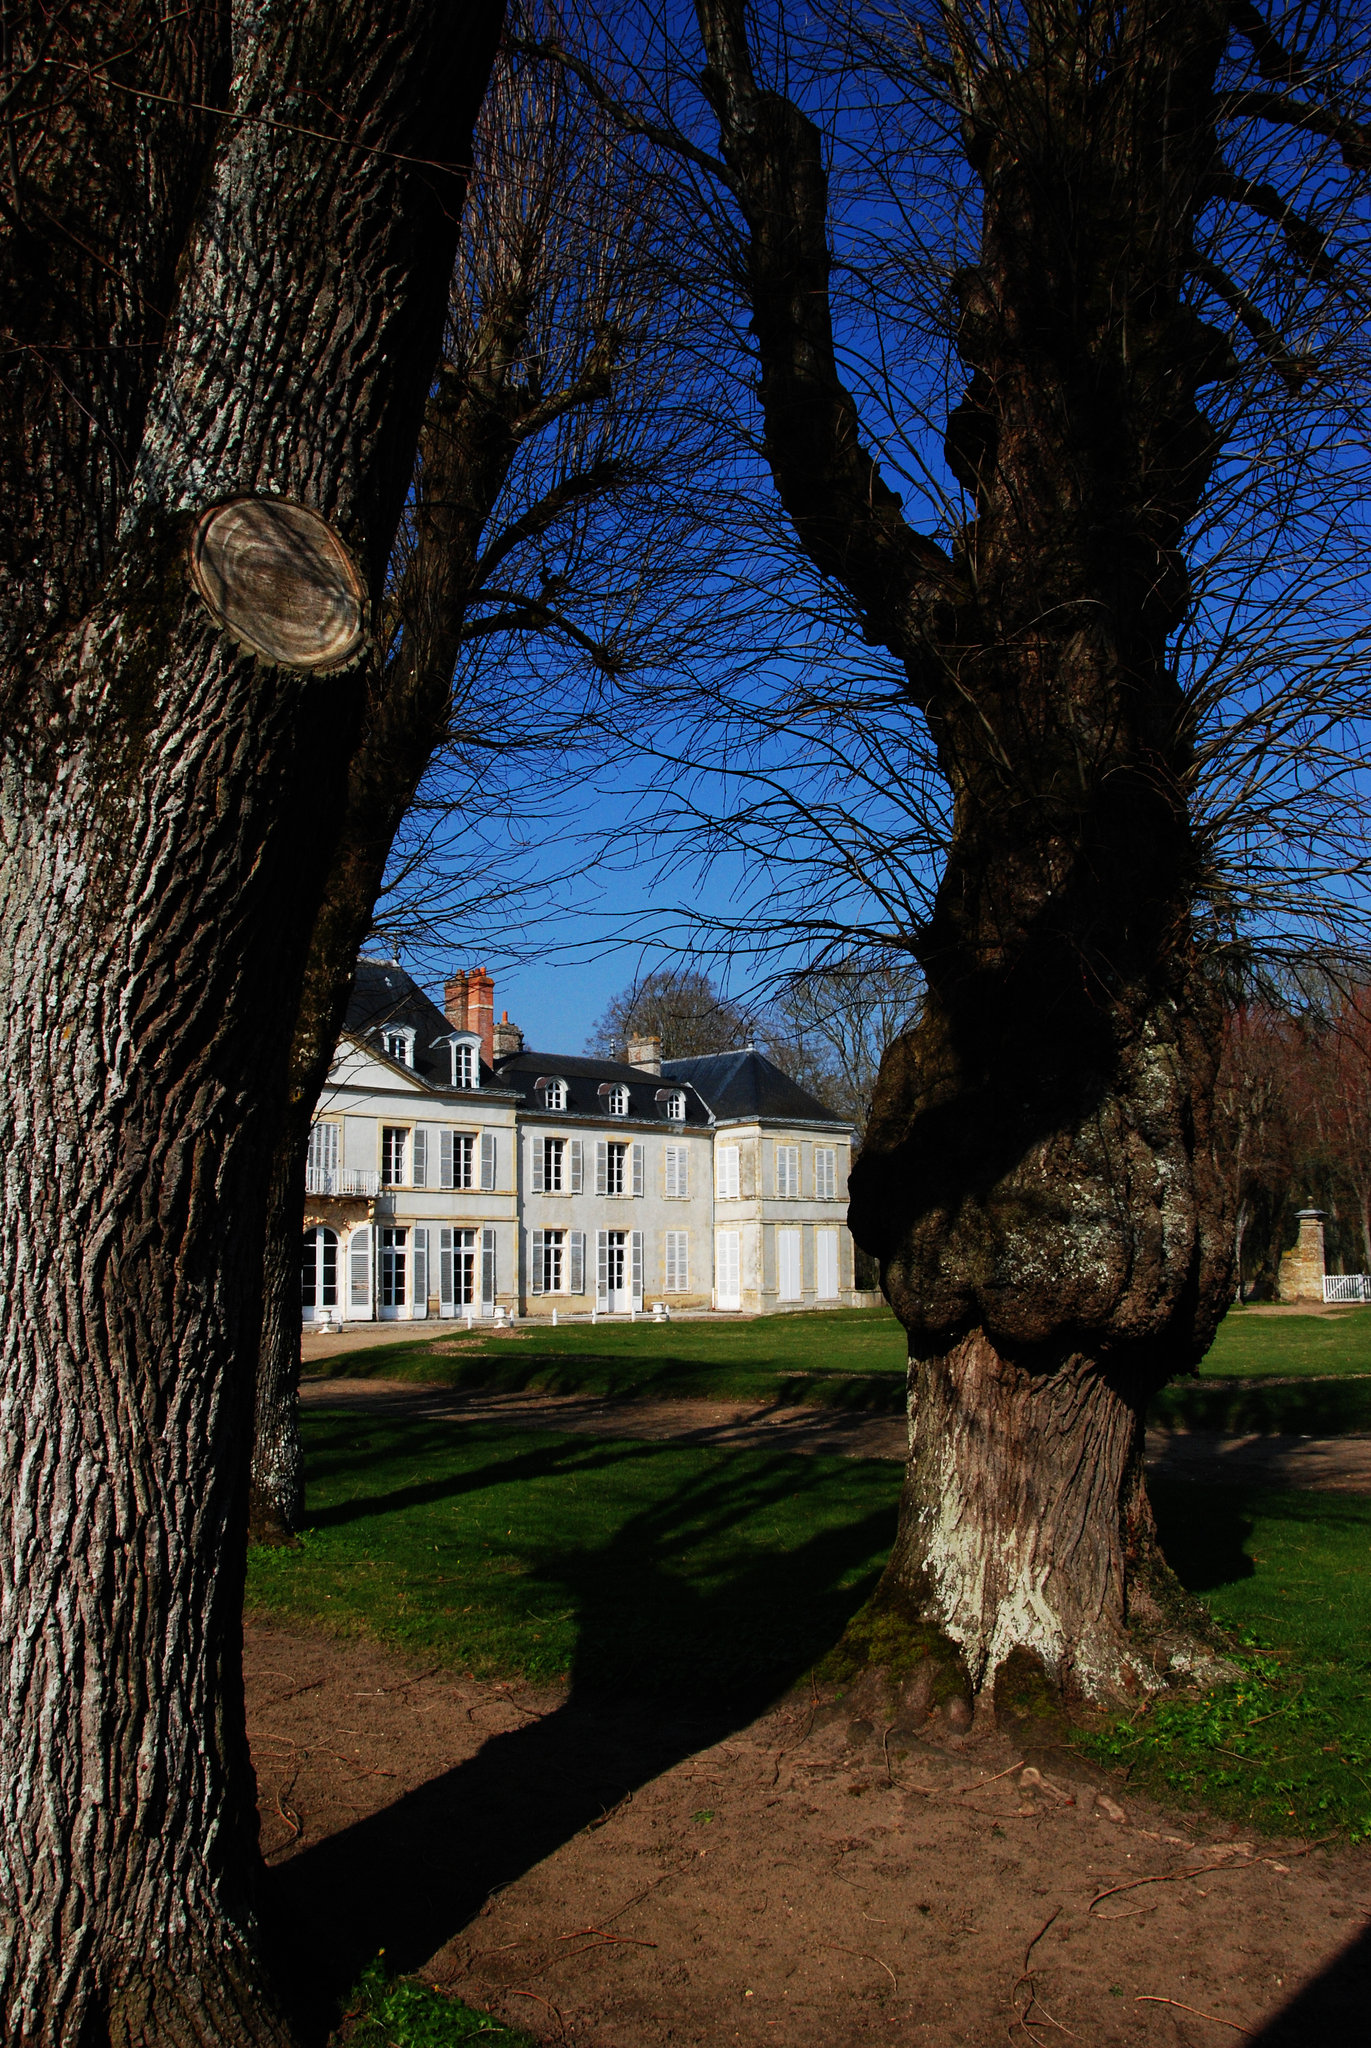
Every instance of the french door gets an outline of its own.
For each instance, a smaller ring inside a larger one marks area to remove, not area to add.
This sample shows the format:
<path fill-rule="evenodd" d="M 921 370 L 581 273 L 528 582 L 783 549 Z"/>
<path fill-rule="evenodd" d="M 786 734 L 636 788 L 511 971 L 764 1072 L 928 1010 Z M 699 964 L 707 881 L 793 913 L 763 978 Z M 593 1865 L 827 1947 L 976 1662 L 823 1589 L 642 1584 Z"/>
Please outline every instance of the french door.
<path fill-rule="evenodd" d="M 338 1307 L 338 1236 L 332 1229 L 323 1226 L 304 1232 L 302 1252 L 302 1315 L 304 1323 L 310 1323 L 327 1311 L 332 1314 Z"/>
<path fill-rule="evenodd" d="M 741 1310 L 741 1258 L 740 1245 L 741 1233 L 737 1230 L 720 1230 L 716 1238 L 716 1306 L 720 1309 Z"/>

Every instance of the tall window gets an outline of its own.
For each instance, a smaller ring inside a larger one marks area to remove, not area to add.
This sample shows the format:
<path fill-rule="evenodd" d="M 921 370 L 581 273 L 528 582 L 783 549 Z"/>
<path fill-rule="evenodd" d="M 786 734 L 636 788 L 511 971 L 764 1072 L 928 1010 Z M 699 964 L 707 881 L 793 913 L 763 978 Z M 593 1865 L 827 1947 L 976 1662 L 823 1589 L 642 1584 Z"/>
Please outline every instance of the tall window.
<path fill-rule="evenodd" d="M 409 1132 L 406 1127 L 382 1126 L 381 1183 L 386 1186 L 403 1186 L 407 1180 L 406 1169 Z"/>
<path fill-rule="evenodd" d="M 443 1227 L 439 1232 L 439 1291 L 441 1312 L 451 1314 L 474 1304 L 476 1297 L 476 1231 Z"/>
<path fill-rule="evenodd" d="M 689 1288 L 689 1233 L 683 1230 L 671 1230 L 664 1233 L 665 1259 L 665 1291 L 671 1293 L 686 1292 Z"/>
<path fill-rule="evenodd" d="M 453 1043 L 451 1047 L 452 1059 L 452 1086 L 464 1088 L 475 1088 L 479 1086 L 479 1056 L 477 1047 L 468 1043 Z"/>
<path fill-rule="evenodd" d="M 537 1266 L 535 1277 L 536 1290 L 546 1293 L 561 1293 L 564 1288 L 565 1258 L 565 1232 L 559 1230 L 535 1233 L 535 1239 L 540 1239 L 541 1243 L 535 1243 L 535 1255 Z"/>
<path fill-rule="evenodd" d="M 407 1027 L 393 1027 L 385 1030 L 383 1034 L 383 1046 L 387 1055 L 400 1064 L 413 1067 L 413 1053 L 414 1031 Z"/>
<path fill-rule="evenodd" d="M 664 1194 L 667 1199 L 687 1199 L 689 1194 L 689 1151 L 686 1145 L 667 1145 L 664 1149 Z"/>
<path fill-rule="evenodd" d="M 778 1297 L 783 1300 L 798 1300 L 802 1298 L 802 1232 L 794 1228 L 779 1228 L 776 1232 L 776 1240 L 778 1275 Z"/>
<path fill-rule="evenodd" d="M 815 1197 L 822 1200 L 834 1199 L 836 1195 L 836 1149 L 831 1147 L 816 1147 L 814 1153 Z"/>
<path fill-rule="evenodd" d="M 337 1123 L 317 1122 L 311 1127 L 307 1156 L 307 1192 L 314 1194 L 330 1194 L 337 1192 L 335 1179 L 339 1162 L 339 1127 Z"/>
<path fill-rule="evenodd" d="M 304 1233 L 302 1271 L 302 1309 L 310 1316 L 317 1309 L 332 1309 L 338 1304 L 338 1238 L 334 1231 L 326 1227 L 318 1227 Z"/>
<path fill-rule="evenodd" d="M 605 1194 L 621 1196 L 628 1192 L 628 1181 L 630 1146 L 626 1143 L 609 1142 L 606 1149 L 606 1179 Z"/>
<path fill-rule="evenodd" d="M 382 1227 L 380 1235 L 380 1304 L 383 1310 L 404 1308 L 406 1300 L 407 1232 L 406 1228 Z"/>
<path fill-rule="evenodd" d="M 738 1200 L 740 1191 L 740 1152 L 737 1146 L 720 1147 L 716 1155 L 717 1196 L 722 1200 Z"/>
<path fill-rule="evenodd" d="M 446 1130 L 440 1134 L 440 1186 L 446 1189 L 470 1189 L 474 1184 L 474 1135 Z"/>
<path fill-rule="evenodd" d="M 535 1145 L 542 1148 L 542 1183 L 546 1192 L 562 1192 L 564 1188 L 564 1172 L 566 1141 L 559 1138 L 545 1138 L 535 1141 Z"/>
<path fill-rule="evenodd" d="M 778 1197 L 794 1197 L 800 1194 L 799 1145 L 778 1145 L 775 1150 L 776 1193 Z"/>

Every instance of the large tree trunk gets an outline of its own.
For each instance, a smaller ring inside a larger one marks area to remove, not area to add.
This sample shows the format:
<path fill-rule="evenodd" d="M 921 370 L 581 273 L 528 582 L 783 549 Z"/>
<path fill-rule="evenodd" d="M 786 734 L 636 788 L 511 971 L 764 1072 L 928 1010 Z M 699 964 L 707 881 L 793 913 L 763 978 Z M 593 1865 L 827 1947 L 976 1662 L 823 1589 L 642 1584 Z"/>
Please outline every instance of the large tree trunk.
<path fill-rule="evenodd" d="M 852 1190 L 851 1221 L 910 1337 L 912 1455 L 899 1538 L 876 1601 L 949 1638 L 974 1690 L 987 1687 L 1017 1650 L 1068 1690 L 1098 1698 L 1156 1683 L 1153 1634 L 1176 1606 L 1151 1540 L 1138 1468 L 1143 1412 L 1155 1387 L 1204 1352 L 1227 1301 L 1233 1242 L 1209 1127 L 1219 1020 L 1195 953 L 1190 910 L 1202 877 L 1186 808 L 1194 736 L 1167 645 L 1190 600 L 1181 537 L 1202 500 L 1216 445 L 1194 394 L 1228 364 L 1227 347 L 1183 303 L 1192 226 L 1216 161 L 1211 91 L 1228 30 L 1218 0 L 1158 0 L 1104 10 L 1028 5 L 1021 49 L 987 55 L 978 10 L 949 8 L 947 80 L 960 98 L 967 155 L 984 193 L 980 262 L 956 278 L 968 396 L 948 421 L 947 459 L 976 506 L 950 557 L 911 529 L 861 443 L 855 405 L 838 378 L 827 303 L 826 192 L 819 135 L 792 104 L 753 83 L 739 0 L 697 0 L 726 157 L 749 232 L 749 270 L 770 463 L 797 532 L 819 569 L 846 585 L 870 638 L 899 654 L 954 798 L 951 847 L 930 924 L 913 939 L 929 988 L 919 1025 L 887 1052 Z"/>
<path fill-rule="evenodd" d="M 144 9 L 59 9 L 42 64 L 10 45 L 31 122 L 21 185 L 9 201 L 2 261 L 28 301 L 31 350 L 5 380 L 3 437 L 16 514 L 1 627 L 0 1134 L 6 1185 L 0 1409 L 8 1481 L 0 1526 L 4 1943 L 0 1951 L 0 2026 L 7 2041 L 36 2044 L 284 2042 L 287 2031 L 262 1972 L 253 1912 L 257 1830 L 240 1683 L 241 1596 L 264 1213 L 302 970 L 363 707 L 367 646 L 333 674 L 251 654 L 240 643 L 335 637 L 347 616 L 347 577 L 278 558 L 271 578 L 227 591 L 231 635 L 188 578 L 187 549 L 206 509 L 240 497 L 294 500 L 324 515 L 376 601 L 440 331 L 463 159 L 496 28 L 493 12 L 410 0 L 383 10 L 302 4 L 233 11 L 206 4 L 149 26 Z M 201 110 L 227 95 L 233 114 L 217 121 Z"/>

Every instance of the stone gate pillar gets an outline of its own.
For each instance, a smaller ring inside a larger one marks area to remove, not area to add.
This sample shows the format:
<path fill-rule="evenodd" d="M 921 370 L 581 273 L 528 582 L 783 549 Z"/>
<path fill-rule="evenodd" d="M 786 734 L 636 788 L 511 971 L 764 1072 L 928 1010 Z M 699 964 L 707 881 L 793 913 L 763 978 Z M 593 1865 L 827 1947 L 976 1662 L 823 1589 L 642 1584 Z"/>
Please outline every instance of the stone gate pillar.
<path fill-rule="evenodd" d="M 1325 1269 L 1324 1212 L 1314 1209 L 1298 1212 L 1298 1236 L 1295 1245 L 1281 1256 L 1278 1271 L 1278 1297 L 1281 1302 L 1322 1302 Z"/>

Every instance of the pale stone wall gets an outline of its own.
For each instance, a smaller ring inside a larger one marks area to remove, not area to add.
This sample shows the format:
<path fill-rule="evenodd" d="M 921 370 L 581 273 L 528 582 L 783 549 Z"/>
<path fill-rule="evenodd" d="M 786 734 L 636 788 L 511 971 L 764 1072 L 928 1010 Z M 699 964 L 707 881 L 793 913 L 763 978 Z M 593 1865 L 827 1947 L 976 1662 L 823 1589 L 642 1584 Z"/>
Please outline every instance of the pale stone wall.
<path fill-rule="evenodd" d="M 1278 1297 L 1281 1302 L 1322 1301 L 1325 1270 L 1325 1245 L 1322 1211 L 1300 1211 L 1297 1243 L 1280 1258 L 1278 1273 Z"/>

